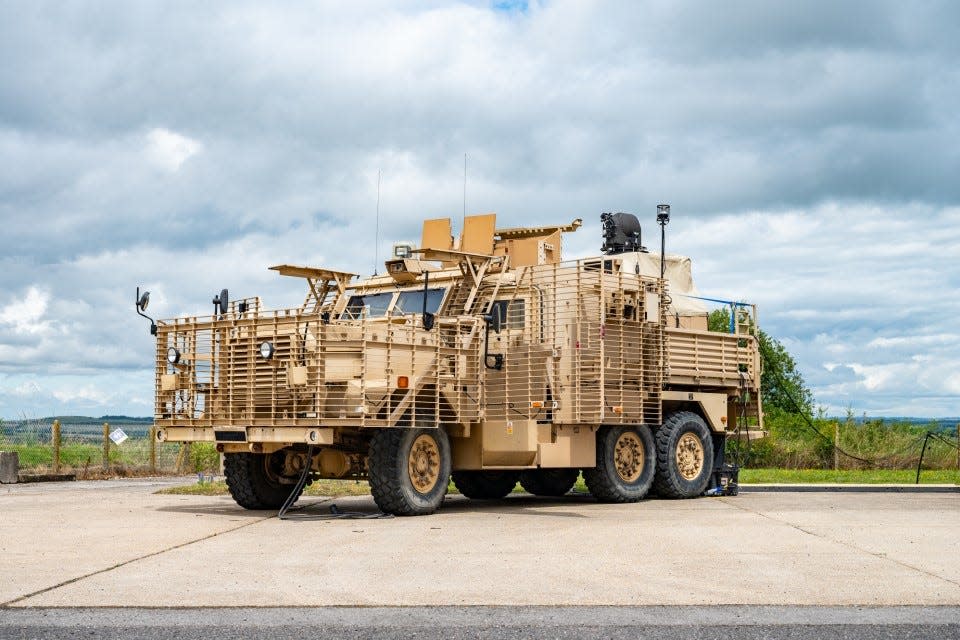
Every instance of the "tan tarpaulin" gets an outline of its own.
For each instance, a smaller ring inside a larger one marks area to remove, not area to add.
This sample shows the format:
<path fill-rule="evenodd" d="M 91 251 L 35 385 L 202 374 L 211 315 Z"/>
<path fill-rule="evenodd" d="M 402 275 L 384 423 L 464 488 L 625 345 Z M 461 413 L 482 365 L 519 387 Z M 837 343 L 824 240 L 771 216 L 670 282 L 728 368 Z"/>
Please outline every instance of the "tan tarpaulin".
<path fill-rule="evenodd" d="M 664 275 L 668 282 L 672 301 L 669 311 L 670 315 L 691 316 L 705 316 L 709 310 L 708 306 L 702 301 L 687 296 L 701 296 L 692 279 L 692 263 L 690 257 L 672 254 L 667 254 L 665 258 L 666 266 Z M 628 253 L 621 255 L 623 271 L 654 277 L 660 277 L 660 255 L 651 253 Z"/>

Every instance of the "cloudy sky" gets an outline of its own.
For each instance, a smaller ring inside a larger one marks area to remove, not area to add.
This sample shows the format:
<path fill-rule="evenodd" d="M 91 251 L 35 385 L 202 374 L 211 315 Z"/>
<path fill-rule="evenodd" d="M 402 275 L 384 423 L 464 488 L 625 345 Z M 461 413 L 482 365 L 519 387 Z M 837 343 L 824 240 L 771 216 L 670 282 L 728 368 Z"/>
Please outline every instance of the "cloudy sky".
<path fill-rule="evenodd" d="M 209 311 L 212 294 L 227 286 L 234 297 L 260 294 L 271 308 L 301 303 L 301 283 L 266 270 L 277 263 L 320 265 L 369 273 L 373 270 L 377 171 L 382 170 L 380 259 L 395 239 L 417 239 L 421 218 L 461 215 L 464 153 L 468 154 L 467 212 L 497 211 L 502 227 L 586 220 L 566 244 L 567 256 L 598 253 L 601 211 L 636 212 L 653 238 L 656 203 L 673 205 L 668 248 L 694 257 L 695 278 L 704 295 L 757 302 L 763 327 L 793 352 L 819 403 L 833 414 L 960 416 L 960 5 L 952 2 L 550 2 L 90 3 L 2 2 L 0 12 L 0 416 L 152 414 L 152 345 L 147 323 L 132 311 L 136 285 L 152 290 L 151 311 L 161 317 Z"/>

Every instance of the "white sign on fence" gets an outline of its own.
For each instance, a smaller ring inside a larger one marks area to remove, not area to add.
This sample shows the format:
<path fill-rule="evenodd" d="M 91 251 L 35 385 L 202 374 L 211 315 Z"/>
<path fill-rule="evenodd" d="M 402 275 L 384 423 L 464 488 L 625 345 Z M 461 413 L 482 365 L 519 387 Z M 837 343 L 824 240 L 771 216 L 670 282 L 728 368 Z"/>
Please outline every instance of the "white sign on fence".
<path fill-rule="evenodd" d="M 122 429 L 118 427 L 113 431 L 109 435 L 110 439 L 117 445 L 122 444 L 128 437 Z"/>

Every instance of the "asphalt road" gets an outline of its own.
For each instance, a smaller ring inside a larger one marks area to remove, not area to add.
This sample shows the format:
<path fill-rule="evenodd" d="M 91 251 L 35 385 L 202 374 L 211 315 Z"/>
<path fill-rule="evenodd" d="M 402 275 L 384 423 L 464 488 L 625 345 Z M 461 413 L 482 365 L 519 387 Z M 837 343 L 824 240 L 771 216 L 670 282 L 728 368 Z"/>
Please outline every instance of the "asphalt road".
<path fill-rule="evenodd" d="M 72 639 L 80 637 L 106 637 L 148 639 L 167 638 L 239 638 L 280 640 L 325 637 L 350 638 L 485 638 L 493 639 L 545 637 L 554 638 L 708 638 L 877 639 L 936 638 L 940 640 L 960 637 L 960 607 L 769 607 L 743 606 L 653 607 L 423 607 L 174 609 L 0 609 L 0 638 L 35 639 Z"/>

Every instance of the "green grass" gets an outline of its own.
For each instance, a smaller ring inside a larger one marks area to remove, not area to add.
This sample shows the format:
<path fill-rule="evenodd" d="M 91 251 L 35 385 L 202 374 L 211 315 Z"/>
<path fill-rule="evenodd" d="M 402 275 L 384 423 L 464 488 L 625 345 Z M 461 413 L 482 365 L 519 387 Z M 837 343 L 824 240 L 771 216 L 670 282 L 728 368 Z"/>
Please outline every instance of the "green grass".
<path fill-rule="evenodd" d="M 916 470 L 842 470 L 806 469 L 741 469 L 739 479 L 741 484 L 774 483 L 839 483 L 862 484 L 913 484 L 916 479 Z M 922 470 L 920 478 L 920 484 L 960 484 L 960 472 L 953 470 Z"/>
<path fill-rule="evenodd" d="M 18 453 L 20 466 L 23 469 L 28 469 L 53 466 L 53 448 L 48 444 L 4 444 L 3 449 L 7 451 L 13 451 Z M 61 465 L 67 467 L 83 467 L 90 460 L 91 465 L 101 464 L 102 456 L 102 447 L 88 444 L 74 444 L 61 446 Z"/>
<path fill-rule="evenodd" d="M 109 463 L 111 468 L 147 468 L 150 464 L 150 444 L 147 438 L 131 438 L 120 445 L 111 444 L 109 451 Z M 21 470 L 26 472 L 53 469 L 53 448 L 48 442 L 37 443 L 2 443 L 3 451 L 13 451 L 18 453 Z M 60 452 L 61 468 L 68 469 L 98 468 L 102 465 L 103 449 L 102 444 L 81 443 L 63 443 Z M 219 456 L 213 443 L 193 443 L 190 448 L 186 468 L 194 472 L 206 471 L 211 472 L 219 469 Z M 172 471 L 180 449 L 180 443 L 160 443 L 156 445 L 157 466 L 159 471 Z"/>

